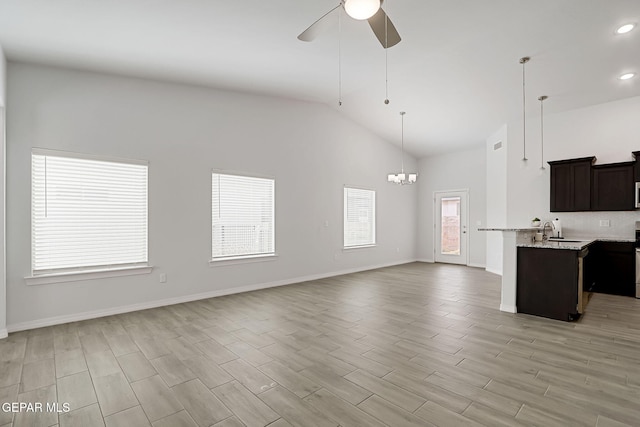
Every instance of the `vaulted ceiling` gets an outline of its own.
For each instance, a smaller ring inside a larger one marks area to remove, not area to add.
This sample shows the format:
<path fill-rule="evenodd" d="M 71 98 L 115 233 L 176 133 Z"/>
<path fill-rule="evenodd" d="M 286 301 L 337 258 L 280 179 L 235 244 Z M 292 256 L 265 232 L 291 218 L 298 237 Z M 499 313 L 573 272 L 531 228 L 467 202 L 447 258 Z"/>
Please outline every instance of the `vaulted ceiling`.
<path fill-rule="evenodd" d="M 405 146 L 413 155 L 422 156 L 478 145 L 504 123 L 522 117 L 522 67 L 517 60 L 524 56 L 532 57 L 527 66 L 527 115 L 536 116 L 539 106 L 538 95 L 549 95 L 544 108 L 548 114 L 600 103 L 640 95 L 640 76 L 622 82 L 617 76 L 629 71 L 640 73 L 640 27 L 624 35 L 615 35 L 615 29 L 626 22 L 640 23 L 640 0 L 386 0 L 383 6 L 404 40 L 385 52 L 365 21 L 355 21 L 343 14 L 341 32 L 336 21 L 313 42 L 301 42 L 295 37 L 322 15 L 338 4 L 340 0 L 119 0 L 0 0 L 0 42 L 9 60 L 47 64 L 173 81 L 323 103 L 391 142 L 400 144 L 400 111 L 405 111 Z M 385 62 L 388 66 L 388 97 L 391 103 L 385 105 Z M 342 106 L 338 106 L 339 80 L 342 88 Z M 340 49 L 341 80 L 338 74 Z"/>

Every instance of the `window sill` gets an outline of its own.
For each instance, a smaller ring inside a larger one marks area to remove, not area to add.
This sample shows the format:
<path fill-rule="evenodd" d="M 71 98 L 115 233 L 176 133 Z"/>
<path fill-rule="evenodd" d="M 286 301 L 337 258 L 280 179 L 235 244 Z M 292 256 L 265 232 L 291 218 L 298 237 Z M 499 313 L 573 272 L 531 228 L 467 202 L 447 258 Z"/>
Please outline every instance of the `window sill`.
<path fill-rule="evenodd" d="M 251 263 L 274 261 L 278 258 L 278 254 L 261 254 L 259 255 L 241 256 L 235 257 L 221 258 L 213 259 L 209 260 L 209 266 L 214 267 Z"/>
<path fill-rule="evenodd" d="M 25 277 L 25 281 L 28 286 L 70 282 L 89 280 L 134 275 L 149 274 L 153 270 L 153 266 L 136 266 L 134 267 L 126 267 L 103 269 L 91 269 L 73 272 L 55 273 L 45 274 L 34 276 Z"/>
<path fill-rule="evenodd" d="M 343 247 L 343 251 L 348 251 L 360 249 L 370 248 L 374 248 L 378 245 L 374 244 L 368 244 L 370 245 L 365 245 L 353 246 Z"/>

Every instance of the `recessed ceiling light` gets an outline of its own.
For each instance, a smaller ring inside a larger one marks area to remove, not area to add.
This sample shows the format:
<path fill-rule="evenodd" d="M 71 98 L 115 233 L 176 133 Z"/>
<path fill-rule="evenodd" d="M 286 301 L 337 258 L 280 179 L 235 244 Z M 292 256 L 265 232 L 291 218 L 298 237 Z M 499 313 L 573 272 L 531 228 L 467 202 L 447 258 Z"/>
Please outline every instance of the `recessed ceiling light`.
<path fill-rule="evenodd" d="M 635 73 L 625 73 L 618 78 L 621 80 L 627 80 L 633 78 L 635 75 Z"/>
<path fill-rule="evenodd" d="M 616 34 L 624 34 L 629 32 L 635 28 L 635 24 L 631 23 L 620 26 L 616 31 Z"/>

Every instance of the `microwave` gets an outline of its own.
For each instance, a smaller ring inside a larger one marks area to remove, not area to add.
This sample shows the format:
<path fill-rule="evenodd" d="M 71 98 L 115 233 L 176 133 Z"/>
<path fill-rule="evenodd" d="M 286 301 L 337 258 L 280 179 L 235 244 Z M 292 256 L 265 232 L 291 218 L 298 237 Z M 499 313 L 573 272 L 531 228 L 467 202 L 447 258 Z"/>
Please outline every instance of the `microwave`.
<path fill-rule="evenodd" d="M 636 182 L 635 185 L 635 206 L 636 208 L 640 208 L 640 182 Z"/>

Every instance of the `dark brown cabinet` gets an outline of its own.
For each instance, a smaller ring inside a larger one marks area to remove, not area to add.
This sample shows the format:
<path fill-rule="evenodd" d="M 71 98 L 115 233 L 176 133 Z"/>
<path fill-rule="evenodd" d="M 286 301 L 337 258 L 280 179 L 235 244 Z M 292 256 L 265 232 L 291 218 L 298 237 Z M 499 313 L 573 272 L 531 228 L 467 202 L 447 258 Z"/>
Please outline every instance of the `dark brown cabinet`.
<path fill-rule="evenodd" d="M 595 265 L 594 272 L 594 284 L 588 289 L 594 292 L 626 296 L 635 296 L 635 244 L 632 242 L 616 242 L 600 241 L 594 244 Z"/>
<path fill-rule="evenodd" d="M 591 210 L 591 169 L 596 157 L 588 157 L 584 158 L 548 162 L 551 170 L 550 179 L 550 212 L 558 212 L 587 211 Z"/>
<path fill-rule="evenodd" d="M 621 163 L 601 165 L 596 165 L 592 167 L 592 177 L 591 210 L 596 211 L 616 211 L 635 210 L 634 185 L 634 162 Z"/>
<path fill-rule="evenodd" d="M 517 312 L 567 321 L 577 318 L 582 311 L 583 303 L 583 286 L 584 264 L 588 251 L 519 247 L 517 251 Z"/>
<path fill-rule="evenodd" d="M 636 151 L 632 153 L 634 158 L 636 161 L 634 167 L 634 181 L 636 182 L 640 182 L 640 162 L 637 160 L 640 160 L 640 151 Z"/>

